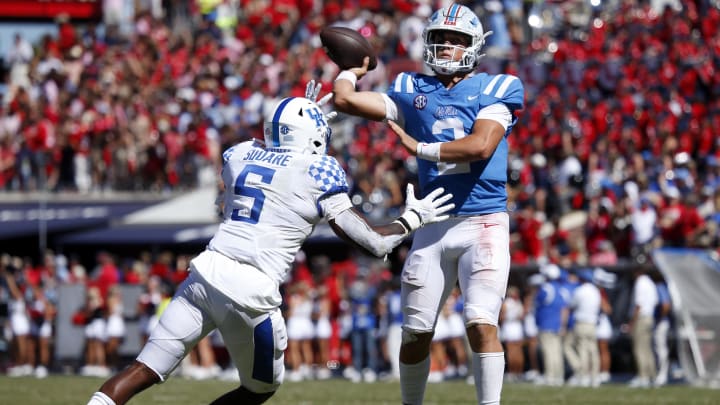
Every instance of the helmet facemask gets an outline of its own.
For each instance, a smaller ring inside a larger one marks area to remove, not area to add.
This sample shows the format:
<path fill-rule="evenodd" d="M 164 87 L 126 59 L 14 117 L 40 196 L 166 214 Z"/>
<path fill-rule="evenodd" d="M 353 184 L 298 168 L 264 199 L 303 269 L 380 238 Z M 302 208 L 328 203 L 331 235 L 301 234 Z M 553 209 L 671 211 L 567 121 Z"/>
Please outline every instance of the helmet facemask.
<path fill-rule="evenodd" d="M 425 46 L 425 63 L 429 64 L 437 73 L 448 74 L 472 70 L 476 65 L 476 56 L 473 52 L 468 52 L 468 46 L 449 43 L 437 39 L 443 31 L 450 31 L 448 30 L 434 30 L 429 33 L 430 40 Z M 468 44 L 471 40 L 470 35 L 464 35 L 467 39 Z M 452 51 L 448 54 L 445 50 Z M 440 57 L 440 53 L 446 54 Z"/>

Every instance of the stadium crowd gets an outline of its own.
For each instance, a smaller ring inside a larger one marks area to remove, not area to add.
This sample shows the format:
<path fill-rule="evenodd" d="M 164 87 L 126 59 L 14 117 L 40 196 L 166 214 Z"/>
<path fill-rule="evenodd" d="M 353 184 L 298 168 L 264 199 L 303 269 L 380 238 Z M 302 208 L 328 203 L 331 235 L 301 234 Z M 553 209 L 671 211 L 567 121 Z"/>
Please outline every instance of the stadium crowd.
<path fill-rule="evenodd" d="M 661 246 L 720 247 L 720 143 L 714 129 L 720 127 L 720 11 L 714 1 L 601 1 L 596 7 L 585 1 L 528 3 L 507 1 L 464 1 L 481 15 L 487 29 L 494 31 L 480 69 L 491 73 L 508 72 L 523 78 L 527 101 L 510 142 L 509 202 L 512 224 L 512 260 L 514 265 L 556 264 L 564 269 L 646 263 L 650 249 Z M 57 37 L 46 36 L 40 44 L 29 44 L 19 33 L 5 58 L 6 74 L 0 107 L 0 189 L 23 192 L 45 187 L 56 192 L 99 193 L 146 190 L 179 192 L 214 183 L 222 150 L 242 139 L 260 138 L 264 114 L 283 96 L 304 94 L 306 81 L 319 79 L 327 90 L 339 71 L 319 46 L 318 30 L 335 23 L 357 29 L 375 45 L 379 66 L 357 85 L 382 91 L 399 70 L 422 70 L 422 21 L 439 2 L 358 0 L 344 1 L 224 1 L 174 2 L 165 10 L 138 11 L 132 21 L 80 26 L 60 17 Z M 286 288 L 288 327 L 297 324 L 297 343 L 289 346 L 290 379 L 304 379 L 312 368 L 342 362 L 352 380 L 373 381 L 380 369 L 394 375 L 393 359 L 367 339 L 392 335 L 393 272 L 384 265 L 358 257 L 334 264 L 315 257 L 298 261 L 294 278 Z M 184 276 L 188 257 L 133 257 L 116 264 L 112 254 L 98 256 L 97 268 L 87 271 L 71 257 L 48 255 L 38 263 L 10 256 L 3 258 L 6 278 L 8 301 L 25 301 L 38 337 L 51 338 L 43 320 L 51 320 L 54 285 L 67 282 L 88 282 L 88 304 L 72 321 L 87 326 L 108 313 L 115 283 L 142 284 L 148 291 L 148 322 L 159 303 Z M 346 168 L 354 205 L 378 219 L 398 215 L 404 200 L 402 184 L 415 181 L 415 160 L 406 154 L 385 125 L 341 115 L 334 128 L 331 152 Z M 438 350 L 433 370 L 461 376 L 466 372 L 461 346 L 453 343 L 448 351 Z M 104 373 L 117 360 L 103 343 L 96 353 L 89 349 L 84 373 Z M 99 327 L 86 329 L 87 339 L 104 342 L 118 333 Z M 48 356 L 14 358 L 14 364 L 50 367 Z M 309 326 L 324 325 L 320 337 L 334 341 L 309 345 Z M 519 284 L 516 300 L 532 288 Z M 312 347 L 325 347 L 335 352 L 318 351 L 319 363 Z M 304 320 L 293 322 L 295 314 L 303 314 Z"/>

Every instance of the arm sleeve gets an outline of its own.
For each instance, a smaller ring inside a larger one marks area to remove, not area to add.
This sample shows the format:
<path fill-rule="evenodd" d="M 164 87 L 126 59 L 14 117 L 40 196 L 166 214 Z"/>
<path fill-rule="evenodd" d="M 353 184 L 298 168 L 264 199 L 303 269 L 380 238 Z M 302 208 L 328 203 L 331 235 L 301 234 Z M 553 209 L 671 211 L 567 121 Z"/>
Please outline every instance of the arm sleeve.
<path fill-rule="evenodd" d="M 389 253 L 404 240 L 407 234 L 403 234 L 381 235 L 373 230 L 367 222 L 361 218 L 352 210 L 345 210 L 336 215 L 334 219 L 336 225 L 342 229 L 348 237 L 377 257 L 383 257 Z"/>
<path fill-rule="evenodd" d="M 400 112 L 396 103 L 386 94 L 381 94 L 385 102 L 386 115 L 386 119 L 396 121 L 400 123 L 401 119 Z"/>
<path fill-rule="evenodd" d="M 319 201 L 319 205 L 323 216 L 328 220 L 336 220 L 337 215 L 353 207 L 349 197 L 346 193 L 335 194 L 329 195 Z"/>
<path fill-rule="evenodd" d="M 496 103 L 485 107 L 480 110 L 477 115 L 475 119 L 487 119 L 495 121 L 501 124 L 506 131 L 513 121 L 513 116 L 510 110 L 505 104 L 501 103 Z"/>
<path fill-rule="evenodd" d="M 320 200 L 319 205 L 327 220 L 334 220 L 336 225 L 342 229 L 348 237 L 367 250 L 376 256 L 382 257 L 389 253 L 405 239 L 406 235 L 400 234 L 383 236 L 374 231 L 366 221 L 358 216 L 352 209 L 352 204 L 347 194 L 334 194 Z"/>

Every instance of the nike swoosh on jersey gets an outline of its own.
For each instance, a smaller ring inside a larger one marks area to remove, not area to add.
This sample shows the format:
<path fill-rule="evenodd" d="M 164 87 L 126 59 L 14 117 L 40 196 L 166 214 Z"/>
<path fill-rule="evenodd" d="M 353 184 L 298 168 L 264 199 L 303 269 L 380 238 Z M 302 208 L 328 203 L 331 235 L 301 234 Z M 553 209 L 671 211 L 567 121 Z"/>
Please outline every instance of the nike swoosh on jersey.
<path fill-rule="evenodd" d="M 479 95 L 475 95 L 473 96 L 467 96 L 467 100 L 473 100 L 477 98 L 478 96 Z"/>

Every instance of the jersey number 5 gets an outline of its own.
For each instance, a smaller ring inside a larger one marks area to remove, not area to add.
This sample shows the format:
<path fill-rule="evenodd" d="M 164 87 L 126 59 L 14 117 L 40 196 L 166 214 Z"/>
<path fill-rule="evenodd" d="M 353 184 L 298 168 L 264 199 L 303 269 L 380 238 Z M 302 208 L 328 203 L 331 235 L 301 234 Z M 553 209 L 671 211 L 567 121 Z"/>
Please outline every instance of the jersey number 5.
<path fill-rule="evenodd" d="M 243 206 L 243 208 L 236 208 L 232 211 L 231 218 L 233 220 L 256 224 L 258 221 L 264 204 L 265 196 L 262 190 L 247 183 L 249 175 L 256 183 L 258 179 L 261 183 L 270 184 L 276 171 L 270 168 L 250 164 L 244 167 L 244 168 L 235 181 L 234 190 L 234 194 L 239 198 L 235 200 L 237 204 Z"/>

